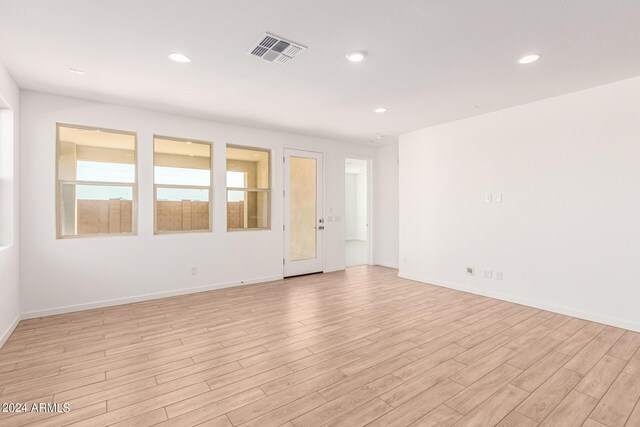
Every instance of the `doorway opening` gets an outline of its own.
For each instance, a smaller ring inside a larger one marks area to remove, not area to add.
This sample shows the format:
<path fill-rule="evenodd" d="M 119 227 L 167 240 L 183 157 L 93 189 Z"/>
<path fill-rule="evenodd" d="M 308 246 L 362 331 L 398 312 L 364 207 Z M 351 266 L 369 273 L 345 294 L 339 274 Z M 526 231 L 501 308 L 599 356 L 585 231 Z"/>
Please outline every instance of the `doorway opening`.
<path fill-rule="evenodd" d="M 346 267 L 366 264 L 370 263 L 370 229 L 369 224 L 370 220 L 369 205 L 369 161 L 364 159 L 346 158 L 345 161 L 345 263 Z"/>

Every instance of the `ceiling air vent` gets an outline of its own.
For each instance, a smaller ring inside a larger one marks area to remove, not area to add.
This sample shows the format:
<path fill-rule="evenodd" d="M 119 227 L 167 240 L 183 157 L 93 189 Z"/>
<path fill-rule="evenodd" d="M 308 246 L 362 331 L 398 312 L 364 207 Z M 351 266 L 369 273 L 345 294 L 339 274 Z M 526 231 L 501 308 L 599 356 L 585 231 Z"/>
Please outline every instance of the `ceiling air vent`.
<path fill-rule="evenodd" d="M 282 64 L 286 64 L 290 62 L 304 51 L 306 47 L 302 45 L 269 33 L 266 33 L 264 37 L 253 46 L 249 52 L 249 54 L 255 57 L 261 58 L 267 61 Z"/>

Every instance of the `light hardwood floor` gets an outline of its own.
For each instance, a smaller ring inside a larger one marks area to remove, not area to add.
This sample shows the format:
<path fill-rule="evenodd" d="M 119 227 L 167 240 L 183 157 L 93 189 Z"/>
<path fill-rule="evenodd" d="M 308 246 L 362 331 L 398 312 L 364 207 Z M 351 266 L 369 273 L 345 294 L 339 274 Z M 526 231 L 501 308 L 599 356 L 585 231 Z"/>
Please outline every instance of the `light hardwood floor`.
<path fill-rule="evenodd" d="M 65 414 L 38 413 L 0 414 L 1 426 L 33 425 L 230 426 L 449 426 L 640 426 L 640 334 L 507 302 L 397 278 L 395 269 L 363 266 L 339 272 L 22 321 L 0 352 L 0 402 L 69 402 L 72 411 Z"/>

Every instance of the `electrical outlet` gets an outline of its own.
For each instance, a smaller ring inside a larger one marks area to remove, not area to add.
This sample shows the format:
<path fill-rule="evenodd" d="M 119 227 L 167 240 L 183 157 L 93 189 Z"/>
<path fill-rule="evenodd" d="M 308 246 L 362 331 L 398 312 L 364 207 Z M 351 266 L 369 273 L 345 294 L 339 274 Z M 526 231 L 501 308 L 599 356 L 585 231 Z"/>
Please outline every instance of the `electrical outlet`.
<path fill-rule="evenodd" d="M 503 280 L 503 273 L 501 272 L 496 272 L 496 280 Z"/>
<path fill-rule="evenodd" d="M 474 274 L 474 270 L 473 267 L 468 267 L 467 266 L 466 271 L 468 274 L 472 275 Z"/>
<path fill-rule="evenodd" d="M 190 274 L 192 275 L 196 275 L 198 274 L 198 270 L 197 266 L 192 266 L 190 269 Z"/>
<path fill-rule="evenodd" d="M 488 278 L 488 279 L 492 278 L 493 274 L 492 270 L 485 270 L 484 273 L 484 278 Z"/>

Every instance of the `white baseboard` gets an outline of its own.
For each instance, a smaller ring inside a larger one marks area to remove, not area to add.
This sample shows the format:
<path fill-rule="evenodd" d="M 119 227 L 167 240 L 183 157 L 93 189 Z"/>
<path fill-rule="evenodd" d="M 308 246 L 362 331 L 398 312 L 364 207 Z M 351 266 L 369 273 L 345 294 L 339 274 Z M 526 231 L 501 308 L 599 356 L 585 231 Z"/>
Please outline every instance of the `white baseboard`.
<path fill-rule="evenodd" d="M 17 315 L 15 318 L 6 330 L 1 333 L 0 338 L 0 348 L 1 348 L 13 332 L 21 319 L 21 315 Z"/>
<path fill-rule="evenodd" d="M 34 311 L 23 313 L 21 319 L 27 319 L 93 309 L 144 301 L 208 291 L 213 290 L 259 283 L 274 281 L 284 279 L 280 276 L 269 276 L 245 280 L 201 286 L 197 287 L 174 290 L 121 298 L 93 302 Z"/>
<path fill-rule="evenodd" d="M 608 325 L 630 330 L 640 333 L 640 324 L 636 322 L 585 312 L 575 309 L 520 297 L 496 291 L 477 288 L 453 283 L 442 280 L 406 273 L 399 272 L 398 277 L 420 282 L 462 291 L 506 301 L 574 317 L 586 320 Z"/>
<path fill-rule="evenodd" d="M 337 266 L 335 267 L 327 267 L 323 269 L 323 273 L 328 273 L 332 272 L 341 271 L 345 270 L 345 266 Z"/>
<path fill-rule="evenodd" d="M 391 268 L 396 269 L 400 268 L 399 267 L 397 263 L 378 262 L 375 262 L 374 266 L 375 265 Z"/>

